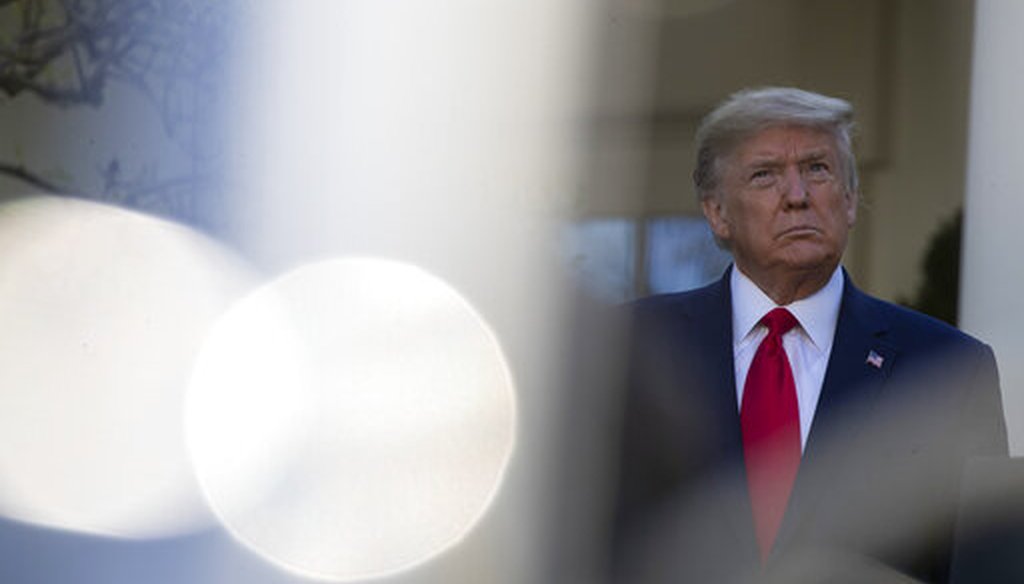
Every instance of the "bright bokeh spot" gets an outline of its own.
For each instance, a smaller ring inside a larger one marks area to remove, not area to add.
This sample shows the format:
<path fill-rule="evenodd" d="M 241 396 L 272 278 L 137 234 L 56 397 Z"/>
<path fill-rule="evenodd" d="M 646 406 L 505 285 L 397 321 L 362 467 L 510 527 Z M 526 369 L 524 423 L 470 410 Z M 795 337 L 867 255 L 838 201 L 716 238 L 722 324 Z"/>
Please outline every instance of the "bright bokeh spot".
<path fill-rule="evenodd" d="M 244 289 L 239 267 L 212 242 L 180 226 L 121 209 L 80 200 L 32 196 L 0 207 L 0 390 L 0 513 L 9 518 L 75 531 L 131 537 L 161 537 L 208 526 L 211 519 L 192 473 L 181 426 L 184 395 L 194 359 L 210 325 Z"/>
<path fill-rule="evenodd" d="M 197 363 L 187 405 L 186 430 L 198 475 L 212 508 L 238 539 L 272 562 L 305 576 L 342 581 L 393 573 L 424 562 L 459 542 L 482 516 L 497 492 L 514 446 L 515 402 L 511 376 L 495 336 L 474 309 L 449 285 L 419 268 L 390 260 L 339 259 L 304 266 L 259 289 L 234 306 L 216 325 Z"/>

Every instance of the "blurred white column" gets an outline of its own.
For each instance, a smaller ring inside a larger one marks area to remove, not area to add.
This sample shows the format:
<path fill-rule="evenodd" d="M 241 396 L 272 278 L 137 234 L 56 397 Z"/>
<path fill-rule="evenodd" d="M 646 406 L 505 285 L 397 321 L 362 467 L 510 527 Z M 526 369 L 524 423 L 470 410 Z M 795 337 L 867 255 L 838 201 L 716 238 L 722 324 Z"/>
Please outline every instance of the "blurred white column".
<path fill-rule="evenodd" d="M 976 9 L 972 91 L 970 117 L 961 292 L 961 324 L 965 329 L 993 345 L 999 364 L 1012 454 L 1024 454 L 1024 308 L 1020 299 L 1024 286 L 1024 266 L 1019 256 L 1024 244 L 1024 231 L 1020 222 L 1024 214 L 1024 188 L 1020 180 L 1020 171 L 1024 164 L 1024 148 L 1020 145 L 1024 134 L 1024 78 L 1019 73 L 1020 55 L 1024 54 L 1024 3 L 1013 0 L 978 0 Z"/>
<path fill-rule="evenodd" d="M 488 517 L 454 550 L 415 570 L 387 582 L 508 584 L 536 581 L 539 496 L 545 483 L 548 417 L 559 388 L 559 273 L 555 261 L 558 229 L 576 191 L 576 171 L 588 111 L 592 27 L 605 3 L 581 0 L 426 1 L 308 0 L 254 4 L 250 33 L 242 43 L 244 65 L 233 106 L 235 138 L 241 148 L 232 157 L 231 235 L 246 257 L 271 276 L 326 258 L 378 258 L 414 265 L 440 278 L 467 299 L 492 328 L 509 359 L 519 407 L 516 452 Z"/>

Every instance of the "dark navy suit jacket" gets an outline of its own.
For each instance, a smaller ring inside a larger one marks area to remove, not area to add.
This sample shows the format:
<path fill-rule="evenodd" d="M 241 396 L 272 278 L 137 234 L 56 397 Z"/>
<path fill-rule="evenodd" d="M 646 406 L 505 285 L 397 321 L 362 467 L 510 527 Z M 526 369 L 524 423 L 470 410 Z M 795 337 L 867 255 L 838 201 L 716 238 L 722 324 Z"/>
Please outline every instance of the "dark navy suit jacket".
<path fill-rule="evenodd" d="M 994 356 L 990 347 L 942 322 L 863 294 L 846 278 L 834 342 L 822 390 L 792 495 L 768 565 L 759 563 L 745 478 L 734 369 L 729 274 L 703 289 L 642 299 L 633 306 L 628 387 L 621 430 L 612 560 L 616 582 L 823 582 L 900 581 L 900 573 L 929 582 L 946 580 L 959 483 L 965 459 L 975 455 L 1006 455 L 1006 434 Z"/>

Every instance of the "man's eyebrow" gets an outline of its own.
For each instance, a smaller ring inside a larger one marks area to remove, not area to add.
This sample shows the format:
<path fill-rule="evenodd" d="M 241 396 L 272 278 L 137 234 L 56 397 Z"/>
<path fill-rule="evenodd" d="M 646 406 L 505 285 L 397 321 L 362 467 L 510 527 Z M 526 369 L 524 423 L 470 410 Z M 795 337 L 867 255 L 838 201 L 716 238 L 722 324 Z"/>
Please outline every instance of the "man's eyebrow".
<path fill-rule="evenodd" d="M 775 154 L 763 154 L 759 155 L 755 154 L 748 159 L 744 164 L 745 167 L 768 166 L 781 164 L 783 161 L 783 157 Z"/>
<path fill-rule="evenodd" d="M 768 152 L 759 154 L 754 152 L 742 165 L 743 168 L 755 168 L 781 165 L 785 162 L 786 156 Z M 800 153 L 798 160 L 799 163 L 803 163 L 820 160 L 828 158 L 830 153 L 828 148 L 816 148 Z"/>
<path fill-rule="evenodd" d="M 801 154 L 799 158 L 800 161 L 803 162 L 814 160 L 819 160 L 828 157 L 829 153 L 828 149 L 822 148 L 818 149 L 810 150 Z"/>

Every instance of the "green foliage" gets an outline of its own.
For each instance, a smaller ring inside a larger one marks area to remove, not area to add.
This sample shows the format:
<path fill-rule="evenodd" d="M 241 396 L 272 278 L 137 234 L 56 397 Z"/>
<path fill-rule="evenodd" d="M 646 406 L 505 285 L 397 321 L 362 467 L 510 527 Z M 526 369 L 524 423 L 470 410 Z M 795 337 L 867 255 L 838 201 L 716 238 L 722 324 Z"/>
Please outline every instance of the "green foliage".
<path fill-rule="evenodd" d="M 958 210 L 955 215 L 942 224 L 933 236 L 927 248 L 922 264 L 923 280 L 910 307 L 933 316 L 954 325 L 957 325 L 960 275 L 960 258 L 963 210 Z"/>

